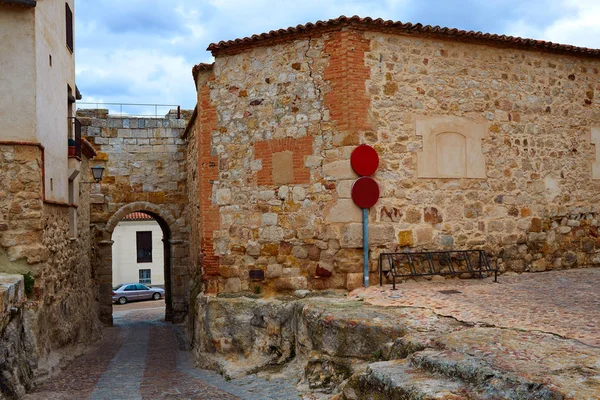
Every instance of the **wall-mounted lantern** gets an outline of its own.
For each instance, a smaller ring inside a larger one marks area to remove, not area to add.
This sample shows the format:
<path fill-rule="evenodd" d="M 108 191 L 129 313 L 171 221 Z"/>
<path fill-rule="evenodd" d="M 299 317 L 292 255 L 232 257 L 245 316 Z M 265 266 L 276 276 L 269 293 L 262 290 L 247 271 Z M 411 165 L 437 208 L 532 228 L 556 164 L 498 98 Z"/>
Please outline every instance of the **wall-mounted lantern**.
<path fill-rule="evenodd" d="M 91 167 L 91 168 L 94 180 L 98 183 L 102 180 L 104 171 L 105 168 L 101 166 L 97 165 L 93 167 Z"/>
<path fill-rule="evenodd" d="M 103 175 L 105 168 L 101 166 L 97 165 L 93 167 L 91 167 L 92 174 L 94 179 L 94 181 L 86 182 L 80 182 L 80 184 L 85 184 L 100 183 L 103 177 Z"/>

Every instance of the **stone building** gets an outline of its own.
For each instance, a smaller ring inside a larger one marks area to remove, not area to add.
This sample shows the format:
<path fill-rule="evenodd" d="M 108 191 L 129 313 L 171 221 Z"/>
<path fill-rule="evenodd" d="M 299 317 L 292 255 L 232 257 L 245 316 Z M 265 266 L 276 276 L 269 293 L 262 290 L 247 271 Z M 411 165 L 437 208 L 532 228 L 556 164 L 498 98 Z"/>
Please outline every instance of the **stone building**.
<path fill-rule="evenodd" d="M 598 234 L 600 183 L 600 51 L 533 40 L 379 20 L 343 17 L 332 20 L 209 45 L 215 64 L 198 64 L 193 70 L 198 96 L 197 108 L 186 130 L 189 168 L 198 168 L 189 178 L 190 199 L 198 198 L 191 211 L 192 231 L 191 259 L 202 259 L 207 291 L 273 290 L 343 288 L 352 289 L 362 284 L 361 211 L 349 197 L 356 176 L 349 164 L 350 154 L 361 142 L 375 147 L 382 162 L 374 176 L 382 191 L 378 203 L 370 209 L 371 282 L 376 282 L 377 257 L 381 251 L 453 248 L 482 248 L 498 259 L 501 270 L 530 271 L 588 266 L 600 263 Z M 250 271 L 263 270 L 265 280 L 250 281 Z"/>
<path fill-rule="evenodd" d="M 92 185 L 90 210 L 95 250 L 93 260 L 96 272 L 100 306 L 99 312 L 101 322 L 112 325 L 113 250 L 115 227 L 130 213 L 143 212 L 157 221 L 162 232 L 162 251 L 164 262 L 164 277 L 166 312 L 167 321 L 184 322 L 189 306 L 190 278 L 199 267 L 190 263 L 188 244 L 189 229 L 188 215 L 186 143 L 182 136 L 191 112 L 183 110 L 170 112 L 163 117 L 110 115 L 107 109 L 79 109 L 76 114 L 82 125 L 82 134 L 98 151 L 94 162 L 106 168 L 106 175 L 101 184 Z"/>
<path fill-rule="evenodd" d="M 20 395 L 31 385 L 36 374 L 49 373 L 62 357 L 74 354 L 77 344 L 83 345 L 98 338 L 100 331 L 97 309 L 96 292 L 90 254 L 92 246 L 90 231 L 89 185 L 84 184 L 91 180 L 89 161 L 96 153 L 89 143 L 80 137 L 79 123 L 73 117 L 73 104 L 78 96 L 75 81 L 73 29 L 73 0 L 57 1 L 10 0 L 0 2 L 0 271 L 3 281 L 12 282 L 5 293 L 21 293 L 8 303 L 1 303 L 0 358 L 0 386 L 7 395 Z M 23 275 L 29 272 L 33 278 L 33 287 L 24 300 Z"/>

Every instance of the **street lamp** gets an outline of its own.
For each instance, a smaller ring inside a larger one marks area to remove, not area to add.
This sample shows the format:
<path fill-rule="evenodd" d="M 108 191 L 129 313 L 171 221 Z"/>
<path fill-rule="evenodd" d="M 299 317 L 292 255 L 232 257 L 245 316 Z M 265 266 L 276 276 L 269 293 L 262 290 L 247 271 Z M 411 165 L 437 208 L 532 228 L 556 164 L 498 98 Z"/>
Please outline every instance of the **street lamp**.
<path fill-rule="evenodd" d="M 80 184 L 87 184 L 100 183 L 103 177 L 104 170 L 105 168 L 101 166 L 97 165 L 93 167 L 91 167 L 92 174 L 94 179 L 94 181 L 86 182 L 80 182 Z"/>
<path fill-rule="evenodd" d="M 101 166 L 97 165 L 91 168 L 93 176 L 93 177 L 96 183 L 99 183 L 102 179 L 104 171 L 105 168 Z"/>

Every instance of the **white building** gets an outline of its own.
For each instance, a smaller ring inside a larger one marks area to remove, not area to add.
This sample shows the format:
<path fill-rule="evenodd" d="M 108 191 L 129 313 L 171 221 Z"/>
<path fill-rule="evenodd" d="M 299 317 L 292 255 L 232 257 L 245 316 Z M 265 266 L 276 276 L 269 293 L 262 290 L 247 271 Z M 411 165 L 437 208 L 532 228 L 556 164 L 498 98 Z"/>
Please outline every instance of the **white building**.
<path fill-rule="evenodd" d="M 116 227 L 112 235 L 114 243 L 112 247 L 113 269 L 113 286 L 124 283 L 137 282 L 160 287 L 164 287 L 164 267 L 163 232 L 158 223 L 149 215 L 139 212 L 135 212 L 126 216 Z"/>

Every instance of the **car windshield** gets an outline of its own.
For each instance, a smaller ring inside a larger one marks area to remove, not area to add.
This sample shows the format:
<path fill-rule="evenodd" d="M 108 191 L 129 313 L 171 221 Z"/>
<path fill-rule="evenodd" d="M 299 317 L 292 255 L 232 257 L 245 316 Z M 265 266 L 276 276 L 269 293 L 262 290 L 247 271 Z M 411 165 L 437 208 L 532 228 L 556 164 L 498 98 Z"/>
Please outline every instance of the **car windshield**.
<path fill-rule="evenodd" d="M 113 290 L 117 290 L 123 286 L 123 284 L 120 284 L 114 287 L 113 286 Z"/>

